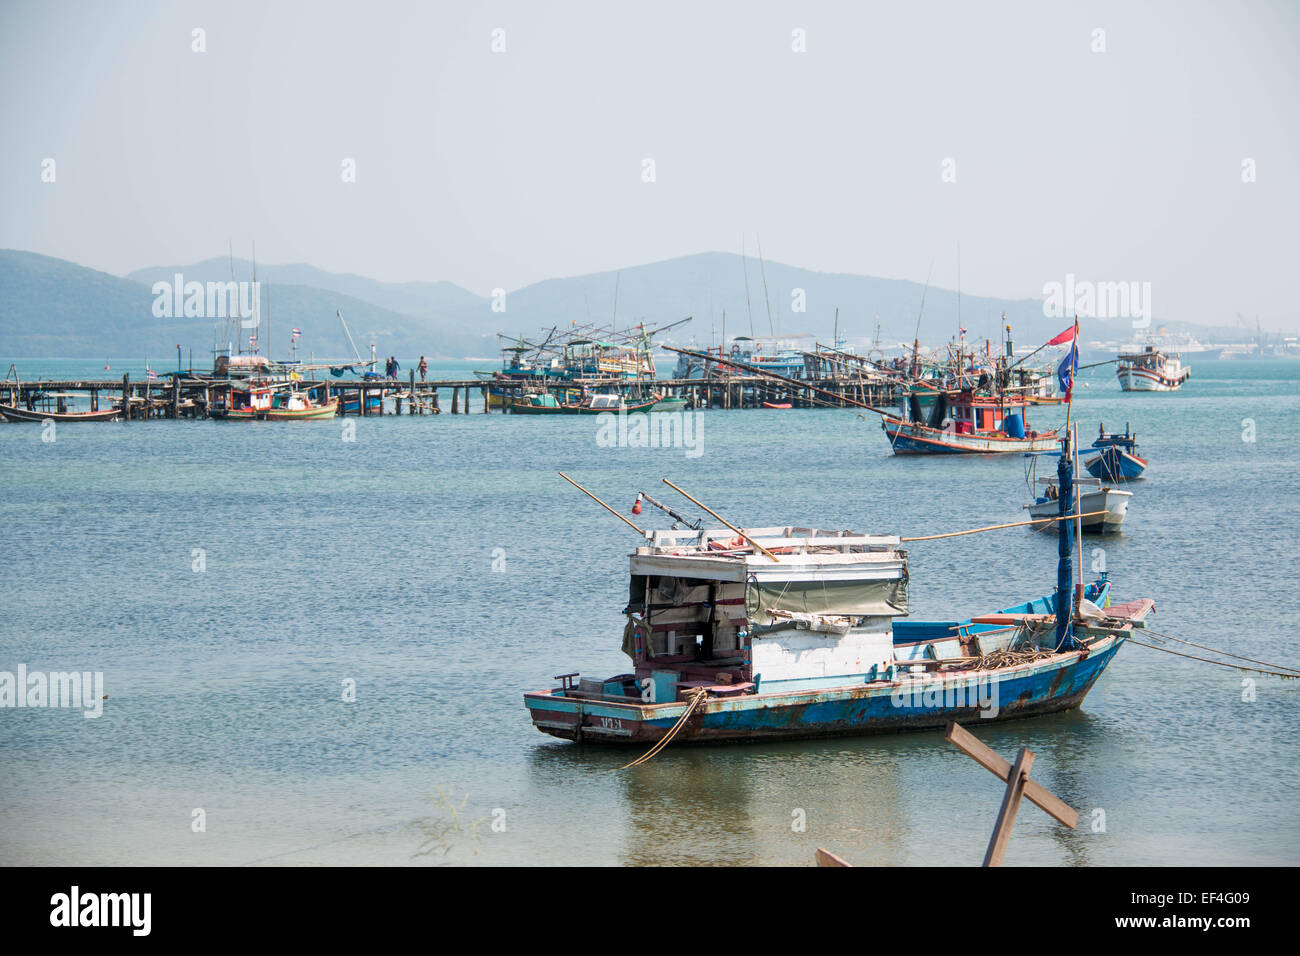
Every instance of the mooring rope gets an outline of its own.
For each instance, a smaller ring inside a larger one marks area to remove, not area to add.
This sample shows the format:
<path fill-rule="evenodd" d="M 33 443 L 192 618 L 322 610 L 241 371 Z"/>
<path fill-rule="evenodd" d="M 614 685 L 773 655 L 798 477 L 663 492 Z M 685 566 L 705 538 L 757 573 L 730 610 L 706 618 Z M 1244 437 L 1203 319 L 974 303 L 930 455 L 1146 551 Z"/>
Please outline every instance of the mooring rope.
<path fill-rule="evenodd" d="M 707 691 L 703 688 L 696 688 L 687 692 L 692 698 L 688 707 L 668 733 L 662 738 L 646 753 L 639 758 L 619 768 L 615 772 L 633 767 L 646 762 L 668 745 L 699 705 L 707 696 Z"/>
<path fill-rule="evenodd" d="M 1255 659 L 1236 654 L 1219 649 L 1178 638 L 1170 635 L 1144 628 L 1144 632 L 1155 637 L 1187 645 L 1236 659 L 1262 665 L 1265 667 L 1292 672 L 1300 677 L 1300 670 L 1282 665 Z"/>
<path fill-rule="evenodd" d="M 1259 669 L 1210 659 L 1188 654 L 1165 647 L 1139 641 L 1130 636 L 1127 639 L 1130 643 L 1193 660 L 1209 663 L 1243 672 L 1259 673 L 1268 676 L 1276 676 L 1289 679 L 1300 679 L 1300 674 L 1285 672 Z"/>

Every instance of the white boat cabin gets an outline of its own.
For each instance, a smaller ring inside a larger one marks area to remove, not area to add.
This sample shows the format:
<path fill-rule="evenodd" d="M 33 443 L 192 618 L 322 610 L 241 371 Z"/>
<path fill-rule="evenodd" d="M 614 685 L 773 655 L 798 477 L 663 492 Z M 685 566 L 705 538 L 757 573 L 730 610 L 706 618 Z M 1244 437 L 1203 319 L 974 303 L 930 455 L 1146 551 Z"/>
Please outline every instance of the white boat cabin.
<path fill-rule="evenodd" d="M 635 673 L 601 682 L 584 681 L 581 690 L 654 702 L 676 701 L 680 690 L 706 686 L 713 695 L 770 692 L 857 683 L 886 677 L 894 663 L 892 619 L 907 612 L 907 557 L 898 537 L 786 527 L 749 529 L 745 533 L 774 555 L 770 557 L 730 530 L 653 531 L 630 558 L 631 582 L 623 649 L 634 661 Z"/>

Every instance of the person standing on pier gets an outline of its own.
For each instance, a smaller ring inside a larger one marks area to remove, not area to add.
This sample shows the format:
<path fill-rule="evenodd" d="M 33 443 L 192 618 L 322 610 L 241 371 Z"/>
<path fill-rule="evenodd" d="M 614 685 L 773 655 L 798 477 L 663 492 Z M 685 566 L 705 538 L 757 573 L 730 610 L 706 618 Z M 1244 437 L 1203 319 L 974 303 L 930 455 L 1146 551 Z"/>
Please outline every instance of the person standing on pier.
<path fill-rule="evenodd" d="M 394 355 L 391 359 L 392 372 L 389 378 L 396 379 L 400 370 L 400 366 Z"/>
<path fill-rule="evenodd" d="M 418 366 L 421 383 L 425 381 L 428 368 L 428 364 L 426 358 L 422 355 L 421 355 Z"/>

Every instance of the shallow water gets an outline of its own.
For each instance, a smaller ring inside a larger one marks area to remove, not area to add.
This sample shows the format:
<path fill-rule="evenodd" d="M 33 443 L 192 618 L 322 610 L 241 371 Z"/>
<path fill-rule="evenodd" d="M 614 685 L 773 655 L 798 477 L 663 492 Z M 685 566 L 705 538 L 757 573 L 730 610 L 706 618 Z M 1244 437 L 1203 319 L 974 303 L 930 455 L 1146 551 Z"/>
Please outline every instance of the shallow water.
<path fill-rule="evenodd" d="M 609 773 L 637 753 L 576 747 L 535 732 L 520 697 L 567 670 L 600 677 L 627 669 L 619 649 L 631 532 L 556 476 L 561 469 L 625 510 L 639 489 L 676 504 L 659 478 L 669 476 L 733 521 L 919 535 L 1021 519 L 1027 496 L 1022 458 L 894 458 L 877 423 L 849 410 L 703 412 L 700 457 L 681 449 L 601 448 L 595 418 L 472 416 L 354 418 L 355 442 L 342 441 L 344 422 L 253 423 L 167 422 L 60 425 L 51 444 L 36 425 L 0 425 L 0 552 L 3 558 L 0 670 L 102 670 L 108 697 L 99 720 L 61 709 L 0 709 L 0 863 L 733 863 L 806 864 L 822 845 L 859 864 L 978 863 L 1002 795 L 1000 783 L 934 733 L 812 742 L 673 749 L 633 772 Z M 1037 755 L 1033 776 L 1084 814 L 1077 831 L 1064 830 L 1031 805 L 1018 816 L 1008 864 L 1300 863 L 1298 684 L 1260 677 L 1248 703 L 1242 674 L 1130 645 L 1122 650 L 1077 712 L 974 729 L 1005 757 L 1028 745 Z M 1155 598 L 1154 629 L 1295 667 L 1300 604 L 1292 567 L 1299 530 L 1300 361 L 1195 361 L 1192 383 L 1173 395 L 1122 395 L 1109 368 L 1086 373 L 1073 411 L 1083 436 L 1131 421 L 1151 466 L 1135 492 L 1123 535 L 1085 541 L 1085 563 L 1105 559 L 1118 599 Z M 911 545 L 912 616 L 941 618 L 994 610 L 1053 589 L 1055 537 L 1014 529 Z M 21 363 L 24 376 L 121 376 L 94 362 Z M 1060 423 L 1065 409 L 1041 408 L 1030 416 L 1038 428 Z M 464 376 L 481 362 L 445 364 L 430 377 Z M 344 680 L 355 680 L 356 702 L 342 701 Z M 192 832 L 195 809 L 205 811 L 206 832 Z"/>

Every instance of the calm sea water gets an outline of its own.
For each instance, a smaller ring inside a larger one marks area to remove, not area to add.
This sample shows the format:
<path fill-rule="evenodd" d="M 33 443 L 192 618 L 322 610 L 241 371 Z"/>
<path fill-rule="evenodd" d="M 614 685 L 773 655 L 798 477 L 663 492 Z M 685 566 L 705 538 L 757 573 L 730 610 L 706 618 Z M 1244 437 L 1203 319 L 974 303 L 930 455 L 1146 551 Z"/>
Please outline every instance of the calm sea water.
<path fill-rule="evenodd" d="M 878 424 L 850 410 L 705 412 L 702 457 L 674 449 L 599 448 L 594 419 L 467 416 L 355 418 L 355 442 L 342 441 L 342 423 L 157 422 L 59 426 L 54 443 L 42 442 L 40 426 L 0 425 L 0 670 L 102 670 L 108 697 L 100 720 L 70 710 L 0 709 L 0 862 L 13 864 L 808 863 L 822 845 L 859 864 L 979 863 L 1003 786 L 935 733 L 798 743 L 672 749 L 635 771 L 610 772 L 637 753 L 574 747 L 533 730 L 520 696 L 568 670 L 599 678 L 627 668 L 619 649 L 631 532 L 555 476 L 562 469 L 626 510 L 639 489 L 673 499 L 658 479 L 669 476 L 734 521 L 919 535 L 1020 519 L 1028 497 L 1021 458 L 924 459 L 892 457 Z M 974 729 L 1005 756 L 1026 745 L 1038 754 L 1033 776 L 1084 814 L 1078 830 L 1067 832 L 1031 805 L 1019 815 L 1008 864 L 1300 864 L 1300 684 L 1260 677 L 1251 696 L 1241 674 L 1128 645 L 1077 712 Z M 1101 547 L 1119 599 L 1154 597 L 1156 629 L 1261 659 L 1299 665 L 1300 591 L 1295 585 L 1300 362 L 1193 360 L 1194 379 L 1176 395 L 1121 395 L 1109 367 L 1086 373 L 1074 411 L 1083 434 L 1131 422 L 1152 465 L 1135 493 L 1123 536 L 1085 541 L 1087 563 Z M 1053 589 L 1056 541 L 1050 535 L 1015 529 L 911 546 L 914 617 L 950 617 L 992 610 Z M 96 362 L 20 362 L 23 376 L 121 376 Z M 1035 426 L 1058 424 L 1065 410 L 1045 407 L 1032 416 Z M 432 370 L 465 377 L 472 362 Z M 343 702 L 345 681 L 355 681 L 355 703 Z"/>

